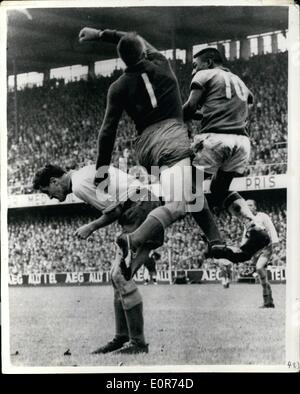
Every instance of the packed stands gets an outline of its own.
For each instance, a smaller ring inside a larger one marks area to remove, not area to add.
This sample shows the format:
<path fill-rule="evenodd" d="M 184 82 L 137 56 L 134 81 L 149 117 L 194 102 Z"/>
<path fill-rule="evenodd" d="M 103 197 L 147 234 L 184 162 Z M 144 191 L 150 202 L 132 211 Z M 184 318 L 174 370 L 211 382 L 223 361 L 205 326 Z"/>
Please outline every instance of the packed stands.
<path fill-rule="evenodd" d="M 96 232 L 86 240 L 79 240 L 74 234 L 75 230 L 80 226 L 86 223 L 94 217 L 90 212 L 84 212 L 78 213 L 78 207 L 74 207 L 72 211 L 68 212 L 64 209 L 57 209 L 51 213 L 40 212 L 37 208 L 34 212 L 30 211 L 17 215 L 13 213 L 9 215 L 9 273 L 23 273 L 21 274 L 48 272 L 104 271 L 109 269 L 115 253 L 114 245 L 115 235 L 122 230 L 116 223 Z M 166 231 L 165 245 L 158 250 L 161 256 L 157 269 L 169 270 L 169 254 L 167 250 L 171 250 L 171 264 L 173 269 L 185 269 L 208 268 L 215 267 L 215 261 L 204 258 L 205 244 L 201 238 L 198 227 L 189 216 L 184 219 L 175 223 Z M 272 258 L 272 265 L 285 265 L 286 233 L 286 205 L 283 201 L 271 202 L 266 198 L 264 201 L 258 200 L 258 208 L 271 216 L 279 235 L 280 241 Z M 225 239 L 234 244 L 239 245 L 243 231 L 242 227 L 237 219 L 222 212 L 218 219 L 219 228 L 221 229 Z"/>
<path fill-rule="evenodd" d="M 111 77 L 102 77 L 88 81 L 82 80 L 65 84 L 60 80 L 51 80 L 43 87 L 28 88 L 18 92 L 18 132 L 15 126 L 14 97 L 13 93 L 8 93 L 8 182 L 10 194 L 31 193 L 32 178 L 36 170 L 47 162 L 56 163 L 68 168 L 76 168 L 94 162 L 96 155 L 96 138 L 104 115 L 106 95 L 109 85 L 120 75 L 121 71 L 115 71 Z M 238 59 L 228 63 L 228 67 L 242 78 L 255 95 L 255 103 L 251 112 L 249 131 L 252 142 L 252 152 L 248 175 L 261 175 L 286 173 L 287 156 L 287 52 L 254 56 L 247 60 Z M 134 124 L 124 115 L 119 126 L 117 139 L 114 152 L 114 163 L 118 164 L 126 156 L 129 162 L 129 166 L 135 164 L 133 145 L 135 137 Z M 188 97 L 190 76 L 190 67 L 179 61 L 175 65 L 183 100 Z M 197 133 L 197 123 L 190 123 L 191 135 Z"/>

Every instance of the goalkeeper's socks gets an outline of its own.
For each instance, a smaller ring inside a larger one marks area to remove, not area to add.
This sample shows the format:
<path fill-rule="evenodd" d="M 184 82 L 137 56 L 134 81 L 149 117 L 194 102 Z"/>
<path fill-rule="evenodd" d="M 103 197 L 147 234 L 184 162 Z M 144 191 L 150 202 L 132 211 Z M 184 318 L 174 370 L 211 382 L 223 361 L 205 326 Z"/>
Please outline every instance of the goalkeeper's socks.
<path fill-rule="evenodd" d="M 164 229 L 162 224 L 156 217 L 149 215 L 148 215 L 145 221 L 133 232 L 129 235 L 130 239 L 130 247 L 134 250 L 143 245 L 150 239 L 152 239 L 156 234 L 160 232 L 164 232 Z"/>
<path fill-rule="evenodd" d="M 129 338 L 129 334 L 126 317 L 123 306 L 122 302 L 119 298 L 115 296 L 114 301 L 114 305 L 115 323 L 115 327 L 116 337 L 125 337 Z"/>
<path fill-rule="evenodd" d="M 144 329 L 143 307 L 143 303 L 141 302 L 133 307 L 133 308 L 126 310 L 125 311 L 126 316 L 129 330 L 130 337 L 130 341 L 131 341 L 138 344 L 145 344 Z"/>

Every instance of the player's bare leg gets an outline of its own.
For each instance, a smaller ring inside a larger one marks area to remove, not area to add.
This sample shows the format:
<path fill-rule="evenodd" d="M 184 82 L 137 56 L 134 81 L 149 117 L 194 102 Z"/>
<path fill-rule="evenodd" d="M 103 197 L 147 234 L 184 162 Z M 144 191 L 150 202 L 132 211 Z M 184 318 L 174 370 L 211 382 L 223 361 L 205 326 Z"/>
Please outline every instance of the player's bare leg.
<path fill-rule="evenodd" d="M 207 243 L 207 249 L 206 254 L 208 258 L 210 256 L 212 247 L 224 247 L 225 243 L 222 239 L 221 235 L 216 224 L 213 216 L 209 208 L 208 203 L 205 196 L 204 199 L 204 205 L 202 210 L 198 212 L 193 212 L 191 213 L 194 219 L 199 226 L 203 232 L 202 236 Z"/>
<path fill-rule="evenodd" d="M 232 172 L 226 172 L 218 170 L 216 174 L 212 177 L 210 189 L 212 194 L 213 202 L 215 206 L 220 208 L 224 207 L 233 215 L 238 217 L 243 223 L 247 228 L 250 223 L 255 223 L 255 218 L 251 211 L 246 202 L 239 193 L 229 191 L 230 186 L 233 178 L 239 174 Z"/>
<path fill-rule="evenodd" d="M 261 308 L 273 308 L 275 307 L 274 302 L 272 296 L 272 292 L 270 284 L 267 277 L 267 265 L 271 256 L 271 254 L 268 249 L 265 249 L 259 257 L 256 266 L 256 271 L 258 275 L 263 291 L 263 298 L 264 302 Z"/>

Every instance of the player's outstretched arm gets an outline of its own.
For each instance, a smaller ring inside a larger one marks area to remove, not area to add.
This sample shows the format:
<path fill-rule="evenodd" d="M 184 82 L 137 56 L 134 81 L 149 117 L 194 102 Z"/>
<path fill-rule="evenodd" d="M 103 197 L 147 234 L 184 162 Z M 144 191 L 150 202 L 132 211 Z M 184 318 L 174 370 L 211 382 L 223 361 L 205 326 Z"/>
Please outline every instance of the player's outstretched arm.
<path fill-rule="evenodd" d="M 100 40 L 106 42 L 114 44 L 118 44 L 121 38 L 125 36 L 128 32 L 107 29 L 103 30 L 86 27 L 79 32 L 79 42 L 81 43 L 91 41 L 96 41 Z M 143 40 L 146 50 L 147 54 L 157 52 L 159 51 L 142 37 L 138 36 Z"/>
<path fill-rule="evenodd" d="M 102 32 L 103 31 L 98 29 L 86 27 L 79 32 L 79 41 L 80 43 L 88 41 L 95 41 L 100 39 Z"/>
<path fill-rule="evenodd" d="M 84 27 L 79 33 L 79 41 L 80 43 L 92 41 L 97 41 L 101 40 L 101 41 L 110 43 L 114 44 L 118 44 L 118 43 L 123 36 L 127 34 L 126 32 L 119 31 L 115 30 L 105 29 L 106 30 L 92 28 L 88 27 Z"/>
<path fill-rule="evenodd" d="M 114 209 L 113 211 L 103 214 L 102 216 L 95 220 L 78 228 L 75 232 L 75 235 L 82 239 L 87 239 L 91 234 L 97 230 L 106 226 L 112 223 L 118 219 L 121 213 L 121 208 L 119 209 Z"/>
<path fill-rule="evenodd" d="M 114 84 L 110 86 L 108 93 L 106 110 L 103 122 L 100 130 L 98 136 L 98 145 L 96 164 L 96 170 L 104 166 L 110 165 L 112 153 L 115 141 L 118 124 L 123 111 L 122 97 L 120 97 L 120 93 L 117 88 Z M 102 181 L 98 180 L 97 185 Z"/>
<path fill-rule="evenodd" d="M 152 54 L 155 53 L 160 53 L 156 48 L 143 38 L 144 37 L 139 36 L 143 41 L 146 48 L 146 52 L 147 56 Z M 161 56 L 165 57 L 162 55 L 161 55 Z"/>

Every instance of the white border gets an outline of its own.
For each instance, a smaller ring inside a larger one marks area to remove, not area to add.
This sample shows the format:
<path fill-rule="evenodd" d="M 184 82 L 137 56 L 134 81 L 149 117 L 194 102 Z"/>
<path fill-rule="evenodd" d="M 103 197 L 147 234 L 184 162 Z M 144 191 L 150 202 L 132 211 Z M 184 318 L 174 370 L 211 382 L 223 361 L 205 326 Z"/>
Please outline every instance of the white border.
<path fill-rule="evenodd" d="M 299 131 L 300 117 L 299 104 L 300 82 L 299 20 L 299 6 L 289 5 L 289 110 L 288 114 L 289 162 L 288 211 L 288 235 L 287 250 L 288 256 L 287 277 L 286 318 L 286 361 L 300 361 L 299 336 L 299 316 L 300 312 L 299 301 L 300 290 L 299 281 L 300 276 L 299 255 L 297 244 L 300 233 L 300 205 L 300 178 L 299 174 L 300 162 L 299 148 L 300 144 L 300 135 Z M 20 367 L 12 366 L 10 362 L 9 335 L 8 274 L 8 244 L 2 240 L 7 240 L 7 181 L 6 144 L 7 140 L 6 133 L 1 133 L 1 228 L 2 294 L 2 351 L 3 373 L 39 374 L 44 373 L 102 373 L 147 372 L 284 372 L 297 371 L 285 365 L 275 365 L 270 366 L 260 365 L 168 365 L 121 367 Z M 99 2 L 93 1 L 85 1 L 83 6 L 82 1 L 41 1 L 3 2 L 0 8 L 1 38 L 0 47 L 6 49 L 6 10 L 18 8 L 48 8 L 63 7 L 67 8 L 84 7 L 99 7 Z M 161 0 L 144 1 L 102 0 L 100 5 L 105 7 L 130 6 L 162 6 Z M 283 6 L 293 4 L 293 0 L 253 1 L 232 1 L 230 6 L 274 6 L 278 5 Z M 187 1 L 170 0 L 164 1 L 163 6 L 200 6 L 229 5 L 224 1 Z M 0 84 L 1 92 L 5 92 L 0 98 L 1 108 L 6 108 L 6 51 L 4 56 L 0 58 L 4 59 L 0 64 Z M 6 130 L 6 111 L 2 110 L 0 115 L 2 130 Z"/>
<path fill-rule="evenodd" d="M 73 8 L 80 7 L 84 8 L 95 7 L 99 8 L 102 7 L 136 7 L 155 6 L 159 7 L 166 6 L 212 6 L 286 6 L 295 4 L 293 0 L 236 0 L 230 1 L 230 5 L 224 0 L 166 0 L 162 2 L 162 0 L 101 0 L 101 6 L 99 0 L 67 0 L 31 1 L 19 0 L 21 1 L 3 1 L 1 5 L 7 9 L 26 8 Z"/>
<path fill-rule="evenodd" d="M 300 141 L 300 103 L 299 99 L 300 87 L 300 38 L 299 21 L 300 19 L 299 6 L 291 6 L 289 9 L 289 65 L 288 86 L 289 90 L 288 99 L 288 178 L 287 201 L 287 281 L 288 284 L 286 295 L 286 363 L 290 362 L 300 361 L 300 275 L 299 252 L 300 218 L 300 157 L 299 153 Z"/>
<path fill-rule="evenodd" d="M 1 107 L 0 118 L 1 129 L 0 138 L 0 147 L 1 151 L 0 155 L 1 165 L 1 274 L 1 298 L 2 302 L 1 309 L 1 313 L 2 335 L 1 339 L 2 343 L 2 357 L 3 371 L 10 365 L 9 332 L 9 300 L 8 296 L 9 292 L 7 284 L 8 272 L 8 242 L 4 242 L 8 240 L 7 223 L 7 144 L 7 131 L 6 127 L 7 107 L 7 93 L 6 80 L 7 76 L 6 63 L 6 50 L 3 56 L 0 57 L 4 60 L 0 62 L 0 92 L 4 92 L 0 96 L 0 109 Z M 1 28 L 0 41 L 0 46 L 1 50 L 6 49 L 6 39 L 7 33 L 6 14 L 0 7 L 0 24 Z"/>

